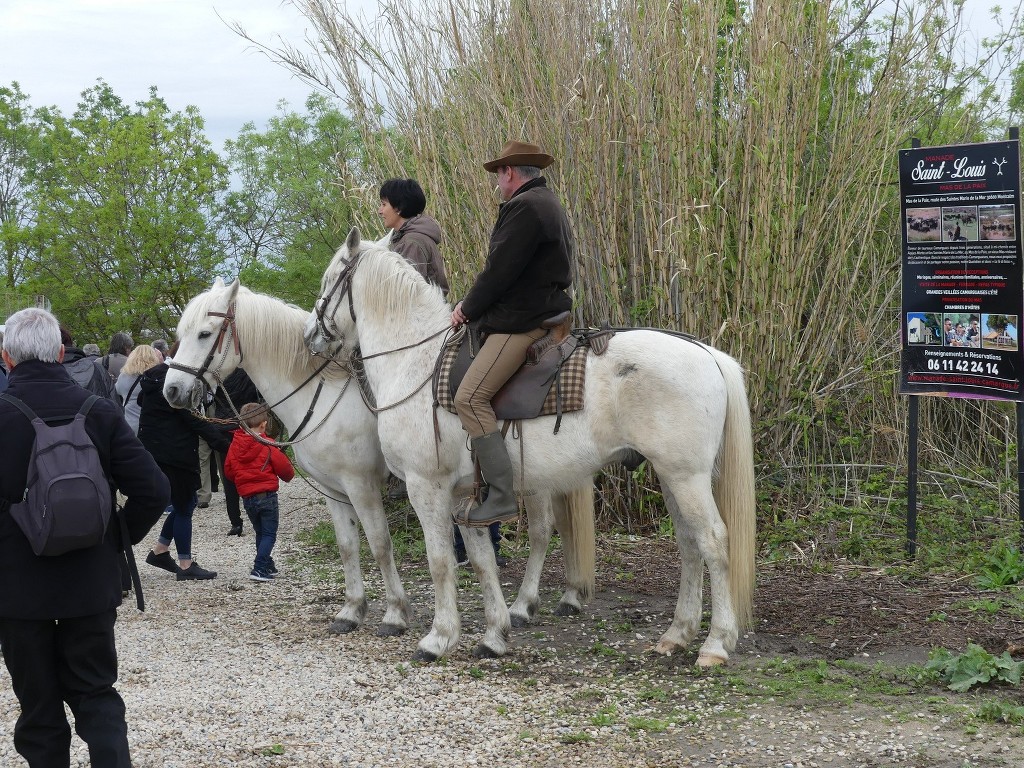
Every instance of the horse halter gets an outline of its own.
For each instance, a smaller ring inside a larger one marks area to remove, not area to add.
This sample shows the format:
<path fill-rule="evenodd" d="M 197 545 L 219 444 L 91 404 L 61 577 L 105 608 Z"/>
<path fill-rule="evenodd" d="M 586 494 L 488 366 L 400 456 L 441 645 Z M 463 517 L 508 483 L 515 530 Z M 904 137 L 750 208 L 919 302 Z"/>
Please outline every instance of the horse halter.
<path fill-rule="evenodd" d="M 225 312 L 219 312 L 209 311 L 206 316 L 223 318 L 218 334 L 205 360 L 199 368 L 194 368 L 178 362 L 172 359 L 168 364 L 169 368 L 182 371 L 191 374 L 199 381 L 205 382 L 204 376 L 209 370 L 215 355 L 223 349 L 222 362 L 228 351 L 225 341 L 226 335 L 230 332 L 233 349 L 241 362 L 243 358 L 237 328 L 235 324 L 235 303 L 231 302 Z M 220 384 L 219 368 L 212 373 Z"/>
<path fill-rule="evenodd" d="M 329 291 L 318 300 L 315 306 L 315 312 L 317 319 L 317 326 L 324 341 L 330 343 L 344 340 L 342 334 L 336 335 L 338 329 L 331 314 L 331 322 L 333 328 L 329 328 L 326 320 L 327 310 L 333 300 L 347 294 L 350 315 L 353 322 L 356 322 L 351 286 L 355 269 L 362 251 L 358 251 L 348 260 L 340 259 L 345 265 Z"/>

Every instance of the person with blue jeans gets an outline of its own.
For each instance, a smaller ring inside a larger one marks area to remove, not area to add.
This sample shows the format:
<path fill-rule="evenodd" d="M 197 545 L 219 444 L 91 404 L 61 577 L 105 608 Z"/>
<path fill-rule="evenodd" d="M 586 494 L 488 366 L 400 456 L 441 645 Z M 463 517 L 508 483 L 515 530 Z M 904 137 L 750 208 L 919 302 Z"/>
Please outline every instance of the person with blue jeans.
<path fill-rule="evenodd" d="M 256 536 L 256 555 L 250 577 L 253 581 L 266 582 L 272 580 L 277 572 L 272 556 L 279 523 L 278 489 L 280 479 L 289 482 L 296 474 L 288 458 L 265 434 L 269 419 L 269 412 L 265 405 L 251 402 L 244 405 L 239 412 L 241 426 L 234 434 L 224 462 L 224 473 L 235 484 Z"/>
<path fill-rule="evenodd" d="M 163 396 L 163 387 L 168 368 L 167 362 L 161 362 L 142 373 L 139 379 L 142 400 L 139 418 L 138 438 L 153 457 L 170 484 L 171 512 L 166 516 L 157 540 L 146 558 L 147 564 L 173 573 L 178 581 L 207 580 L 216 578 L 217 572 L 201 567 L 194 559 L 192 550 L 193 514 L 197 504 L 197 491 L 201 484 L 198 451 L 198 443 L 200 436 L 219 449 L 227 449 L 228 439 L 214 424 L 197 417 L 188 410 L 173 408 Z M 173 540 L 177 551 L 177 563 L 169 551 Z"/>

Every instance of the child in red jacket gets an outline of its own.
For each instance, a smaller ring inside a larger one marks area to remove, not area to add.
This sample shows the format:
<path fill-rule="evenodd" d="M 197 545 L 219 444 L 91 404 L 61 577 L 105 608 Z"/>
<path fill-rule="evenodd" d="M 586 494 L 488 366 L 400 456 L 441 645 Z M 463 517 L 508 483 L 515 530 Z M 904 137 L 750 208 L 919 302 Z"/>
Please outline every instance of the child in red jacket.
<path fill-rule="evenodd" d="M 278 479 L 288 482 L 294 477 L 295 472 L 288 458 L 280 449 L 263 443 L 241 427 L 235 431 L 224 464 L 224 473 L 236 486 L 256 535 L 256 556 L 250 578 L 255 581 L 264 582 L 272 580 L 277 572 L 271 553 L 275 543 L 279 524 Z M 268 411 L 266 406 L 256 403 L 246 403 L 239 412 L 241 422 L 266 440 L 265 432 L 268 422 Z"/>

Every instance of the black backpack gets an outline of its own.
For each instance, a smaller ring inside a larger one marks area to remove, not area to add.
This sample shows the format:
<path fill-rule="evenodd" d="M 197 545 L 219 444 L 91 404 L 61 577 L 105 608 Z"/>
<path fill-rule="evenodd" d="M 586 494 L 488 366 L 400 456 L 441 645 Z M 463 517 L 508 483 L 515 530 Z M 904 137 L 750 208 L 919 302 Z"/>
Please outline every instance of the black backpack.
<path fill-rule="evenodd" d="M 96 448 L 85 429 L 85 417 L 99 397 L 91 394 L 69 424 L 51 428 L 19 399 L 1 391 L 0 398 L 16 406 L 31 421 L 36 433 L 28 469 L 24 499 L 17 504 L 0 499 L 0 508 L 6 508 L 28 539 L 34 553 L 40 556 L 53 556 L 98 545 L 104 538 L 113 508 L 113 498 Z M 125 517 L 116 512 L 119 520 L 124 557 L 122 568 L 126 565 L 139 610 L 145 611 L 143 594 Z"/>
<path fill-rule="evenodd" d="M 65 425 L 49 426 L 19 399 L 3 392 L 0 397 L 16 406 L 30 421 L 35 430 L 35 438 L 29 462 L 24 499 L 10 505 L 10 514 L 26 536 L 34 553 L 39 556 L 57 556 L 73 550 L 96 546 L 103 540 L 112 512 L 112 495 L 98 452 L 85 428 L 86 415 L 99 398 L 93 394 L 85 401 L 72 421 Z"/>

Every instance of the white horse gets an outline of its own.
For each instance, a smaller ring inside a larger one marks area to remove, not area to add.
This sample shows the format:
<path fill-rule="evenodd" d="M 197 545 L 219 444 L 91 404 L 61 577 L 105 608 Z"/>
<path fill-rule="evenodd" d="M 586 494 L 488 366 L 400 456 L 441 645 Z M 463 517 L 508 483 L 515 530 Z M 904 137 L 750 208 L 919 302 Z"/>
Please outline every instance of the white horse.
<path fill-rule="evenodd" d="M 211 289 L 195 297 L 187 306 L 177 328 L 179 346 L 165 384 L 165 397 L 176 407 L 190 407 L 199 376 L 211 386 L 241 366 L 272 405 L 294 438 L 297 463 L 324 488 L 335 531 L 345 575 L 346 601 L 330 627 L 334 633 L 350 632 L 362 626 L 367 607 L 360 565 L 357 519 L 363 525 L 372 553 L 383 575 L 388 606 L 377 634 L 398 636 L 408 628 L 409 605 L 396 569 L 380 491 L 385 466 L 377 435 L 376 418 L 363 401 L 356 384 L 338 364 L 319 370 L 324 363 L 310 355 L 302 337 L 307 312 L 240 286 L 237 280 L 227 287 L 218 279 Z M 511 611 L 517 626 L 529 622 L 538 610 L 541 569 L 556 518 L 563 537 L 567 588 L 555 613 L 562 615 L 576 613 L 593 590 L 593 509 L 582 504 L 581 520 L 574 526 L 565 521 L 564 501 L 541 495 L 529 501 L 531 553 L 519 596 Z M 451 529 L 449 525 L 448 548 L 451 552 Z"/>
<path fill-rule="evenodd" d="M 700 649 L 698 663 L 707 666 L 726 662 L 742 627 L 751 622 L 754 579 L 755 529 L 754 474 L 749 410 L 741 367 L 731 357 L 708 346 L 665 333 L 638 330 L 615 334 L 603 355 L 588 355 L 583 411 L 565 414 L 556 435 L 553 416 L 523 422 L 519 433 L 510 432 L 506 442 L 520 493 L 565 493 L 583 489 L 592 494 L 591 478 L 600 468 L 633 449 L 646 457 L 657 471 L 673 522 L 682 562 L 680 588 L 673 621 L 654 649 L 664 655 L 687 646 L 699 631 L 702 606 L 702 558 L 710 573 L 711 621 L 708 636 Z M 423 281 L 405 260 L 379 243 L 362 242 L 354 228 L 324 274 L 320 297 L 306 324 L 305 338 L 314 352 L 360 348 L 369 383 L 382 410 L 377 417 L 381 446 L 389 465 L 401 471 L 424 531 L 437 608 L 431 632 L 419 645 L 427 657 L 446 654 L 459 639 L 453 557 L 447 536 L 460 482 L 472 472 L 470 455 L 458 417 L 441 409 L 434 415 L 429 381 L 451 313 L 439 290 Z M 491 550 L 481 529 L 463 529 L 481 585 L 487 628 L 477 653 L 504 654 L 509 623 Z"/>
<path fill-rule="evenodd" d="M 236 281 L 226 288 L 219 278 L 212 288 L 190 300 L 177 327 L 178 349 L 165 381 L 164 396 L 174 407 L 190 407 L 198 375 L 212 387 L 242 366 L 295 439 L 294 452 L 297 462 L 323 489 L 332 519 L 345 575 L 345 603 L 330 627 L 333 632 L 350 632 L 361 626 L 368 608 L 360 566 L 358 522 L 362 524 L 371 551 L 383 575 L 387 607 L 377 634 L 387 636 L 405 633 L 410 616 L 409 603 L 397 571 L 381 495 L 381 485 L 387 473 L 377 435 L 376 418 L 364 404 L 355 382 L 335 363 L 316 371 L 326 362 L 310 356 L 301 336 L 307 313 L 271 297 L 251 292 Z"/>

